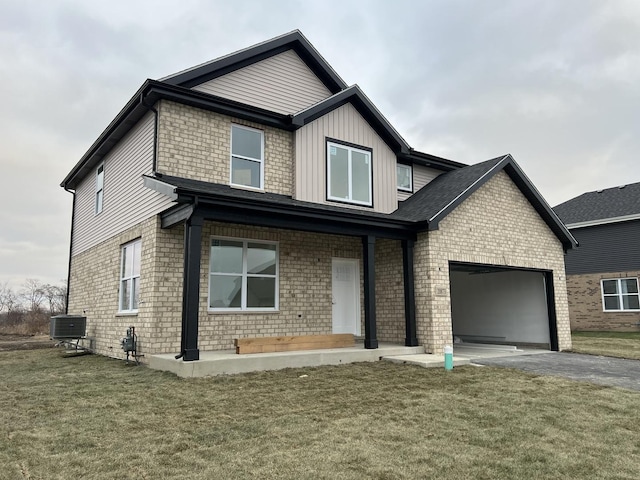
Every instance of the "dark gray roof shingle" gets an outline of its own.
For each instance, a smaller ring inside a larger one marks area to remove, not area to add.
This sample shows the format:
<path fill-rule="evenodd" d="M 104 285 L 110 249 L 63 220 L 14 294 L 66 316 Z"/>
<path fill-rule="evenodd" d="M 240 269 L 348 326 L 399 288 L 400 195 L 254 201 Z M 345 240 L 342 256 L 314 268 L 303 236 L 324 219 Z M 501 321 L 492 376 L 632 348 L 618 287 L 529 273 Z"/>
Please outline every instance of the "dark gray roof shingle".
<path fill-rule="evenodd" d="M 473 165 L 454 170 L 440 175 L 402 203 L 398 210 L 391 215 L 417 222 L 421 222 L 430 220 L 454 201 L 466 190 L 496 166 L 506 156 L 502 156 Z"/>
<path fill-rule="evenodd" d="M 562 220 L 566 224 L 570 224 L 594 221 L 640 214 L 640 182 L 632 184 L 585 193 L 558 205 L 553 209 Z"/>

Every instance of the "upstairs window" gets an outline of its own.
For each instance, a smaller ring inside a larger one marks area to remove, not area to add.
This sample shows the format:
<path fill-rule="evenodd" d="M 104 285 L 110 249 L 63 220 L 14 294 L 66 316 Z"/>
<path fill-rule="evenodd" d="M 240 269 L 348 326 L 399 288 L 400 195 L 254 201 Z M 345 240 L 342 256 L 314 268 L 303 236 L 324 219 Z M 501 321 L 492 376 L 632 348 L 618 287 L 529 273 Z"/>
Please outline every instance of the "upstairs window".
<path fill-rule="evenodd" d="M 327 141 L 327 199 L 367 206 L 372 206 L 372 151 Z"/>
<path fill-rule="evenodd" d="M 412 175 L 412 167 L 409 165 L 401 164 L 397 164 L 397 186 L 398 190 L 408 192 L 413 192 Z"/>
<path fill-rule="evenodd" d="M 96 215 L 102 212 L 103 208 L 103 198 L 104 176 L 104 165 L 100 165 L 96 172 L 96 183 L 95 206 L 95 213 Z"/>
<path fill-rule="evenodd" d="M 123 246 L 121 252 L 120 298 L 119 303 L 119 312 L 134 313 L 138 311 L 141 256 L 141 240 L 137 240 Z"/>
<path fill-rule="evenodd" d="M 636 311 L 640 310 L 640 301 L 638 285 L 638 278 L 619 278 L 617 279 L 605 279 L 601 280 L 603 301 L 603 311 Z"/>
<path fill-rule="evenodd" d="M 263 190 L 264 164 L 264 139 L 262 131 L 247 127 L 236 125 L 232 125 L 231 130 L 231 177 L 230 181 L 231 185 L 253 188 Z"/>

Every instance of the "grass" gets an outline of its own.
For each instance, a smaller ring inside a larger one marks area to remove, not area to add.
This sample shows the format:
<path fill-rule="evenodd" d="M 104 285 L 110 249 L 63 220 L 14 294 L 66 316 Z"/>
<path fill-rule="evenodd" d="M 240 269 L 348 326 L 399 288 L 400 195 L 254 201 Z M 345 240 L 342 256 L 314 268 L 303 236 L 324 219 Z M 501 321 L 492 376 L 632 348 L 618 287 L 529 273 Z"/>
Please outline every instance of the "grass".
<path fill-rule="evenodd" d="M 248 478 L 320 479 L 396 479 L 419 478 L 462 479 L 573 479 L 640 479 L 640 393 L 487 367 L 460 367 L 451 372 L 383 362 L 289 370 L 204 379 L 180 379 L 172 375 L 97 356 L 63 357 L 59 349 L 0 353 L 0 479 L 63 479 L 81 477 L 85 479 L 225 479 Z"/>
<path fill-rule="evenodd" d="M 572 351 L 579 353 L 583 353 L 633 359 L 640 359 L 640 332 L 585 332 L 572 332 Z"/>

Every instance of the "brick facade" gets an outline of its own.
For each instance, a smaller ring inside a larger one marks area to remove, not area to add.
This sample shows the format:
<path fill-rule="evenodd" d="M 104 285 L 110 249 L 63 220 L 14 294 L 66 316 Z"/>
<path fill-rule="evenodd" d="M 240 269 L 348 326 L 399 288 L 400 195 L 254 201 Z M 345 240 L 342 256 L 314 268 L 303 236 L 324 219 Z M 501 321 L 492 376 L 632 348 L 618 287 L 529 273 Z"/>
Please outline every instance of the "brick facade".
<path fill-rule="evenodd" d="M 323 334 L 332 332 L 332 257 L 359 259 L 361 320 L 364 324 L 362 244 L 359 238 L 308 233 L 269 228 L 206 222 L 203 228 L 200 293 L 199 346 L 202 351 L 231 349 L 235 337 Z M 449 262 L 453 261 L 552 270 L 554 278 L 559 342 L 560 349 L 570 348 L 569 312 L 566 303 L 563 250 L 559 241 L 505 173 L 499 173 L 460 205 L 441 222 L 439 230 L 420 233 L 415 246 L 414 268 L 418 341 L 431 352 L 440 353 L 452 336 L 449 278 Z M 103 355 L 123 357 L 118 343 L 129 325 L 137 326 L 140 352 L 146 355 L 180 351 L 183 267 L 183 226 L 163 231 L 155 217 L 73 258 L 69 313 L 87 315 L 89 337 L 93 338 L 92 348 Z M 208 284 L 210 240 L 212 236 L 275 241 L 279 243 L 279 311 L 266 313 L 216 313 L 208 311 Z M 376 243 L 376 300 L 378 340 L 403 344 L 405 338 L 404 293 L 401 244 L 396 240 L 378 239 Z M 139 311 L 137 315 L 118 315 L 118 298 L 121 245 L 137 238 L 142 238 L 142 256 Z"/>
<path fill-rule="evenodd" d="M 140 339 L 139 348 L 148 353 L 156 353 L 150 341 L 156 328 L 153 307 L 155 299 L 153 298 L 156 260 L 157 256 L 155 238 L 158 227 L 158 219 L 154 217 L 81 253 L 72 257 L 69 290 L 69 300 L 68 313 L 87 316 L 87 339 L 84 344 L 99 354 L 121 358 L 126 357 L 120 346 L 119 341 L 125 334 L 128 327 L 133 324 Z M 121 246 L 137 239 L 141 239 L 141 247 L 140 304 L 137 314 L 118 314 L 121 262 Z"/>
<path fill-rule="evenodd" d="M 640 278 L 640 271 L 631 271 L 627 272 L 603 273 L 572 275 L 567 275 L 567 284 L 571 330 L 618 331 L 640 331 L 640 312 L 607 312 L 603 311 L 601 284 L 602 279 L 626 278 L 631 277 Z"/>
<path fill-rule="evenodd" d="M 332 332 L 332 257 L 359 259 L 361 327 L 364 336 L 362 244 L 360 238 L 298 232 L 276 229 L 206 222 L 203 228 L 200 293 L 199 334 L 198 347 L 204 351 L 232 349 L 234 338 L 289 335 L 327 334 Z M 134 325 L 139 338 L 139 352 L 147 355 L 180 351 L 183 271 L 183 226 L 163 231 L 157 219 L 153 218 L 73 258 L 69 313 L 86 315 L 91 348 L 103 355 L 125 358 L 118 342 L 129 326 Z M 208 286 L 211 236 L 273 241 L 279 244 L 279 310 L 275 312 L 250 313 L 244 312 L 222 313 L 210 312 L 208 308 Z M 401 343 L 405 340 L 401 242 L 379 239 L 376 246 L 376 296 L 378 340 Z M 118 314 L 118 299 L 121 246 L 139 237 L 142 242 L 142 256 L 140 286 L 140 306 L 137 314 L 127 315 Z"/>
<path fill-rule="evenodd" d="M 404 285 L 401 241 L 397 240 L 377 239 L 375 247 L 376 276 L 375 280 L 376 310 L 376 319 L 378 340 L 400 344 L 404 344 L 406 334 L 404 302 Z"/>
<path fill-rule="evenodd" d="M 203 181 L 228 185 L 230 181 L 231 127 L 232 123 L 255 128 L 264 131 L 264 191 L 291 196 L 293 192 L 293 133 L 240 119 L 164 100 L 159 103 L 157 170 L 161 173 Z"/>
<path fill-rule="evenodd" d="M 571 348 L 569 317 L 564 269 L 564 253 L 561 243 L 505 172 L 500 172 L 475 192 L 445 218 L 440 223 L 438 230 L 420 233 L 415 248 L 415 290 L 418 340 L 432 353 L 442 353 L 444 346 L 452 342 L 449 266 L 450 261 L 553 270 L 559 348 L 563 350 Z"/>

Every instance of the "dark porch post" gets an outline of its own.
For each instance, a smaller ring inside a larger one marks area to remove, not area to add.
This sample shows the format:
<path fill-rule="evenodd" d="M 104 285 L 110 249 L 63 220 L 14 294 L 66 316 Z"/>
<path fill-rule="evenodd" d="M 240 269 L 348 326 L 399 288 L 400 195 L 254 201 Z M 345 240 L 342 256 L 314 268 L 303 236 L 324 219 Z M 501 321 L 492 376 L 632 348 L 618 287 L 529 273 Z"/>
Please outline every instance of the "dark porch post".
<path fill-rule="evenodd" d="M 378 348 L 378 344 L 376 328 L 375 285 L 375 237 L 370 235 L 362 237 L 363 243 L 364 282 L 365 322 L 365 348 L 370 349 L 374 349 Z"/>
<path fill-rule="evenodd" d="M 414 277 L 414 240 L 402 240 L 403 262 L 404 294 L 406 331 L 405 346 L 418 346 L 416 327 L 415 302 Z"/>
<path fill-rule="evenodd" d="M 203 217 L 194 215 L 185 222 L 184 249 L 183 301 L 182 306 L 182 320 L 181 355 L 184 361 L 193 361 L 199 359 L 199 351 L 197 347 L 198 337 L 198 325 L 199 301 L 201 248 Z"/>
<path fill-rule="evenodd" d="M 557 327 L 557 320 L 555 304 L 555 295 L 554 290 L 553 271 L 544 272 L 544 275 L 548 313 L 550 340 L 550 349 L 553 351 L 559 351 L 559 345 Z"/>

